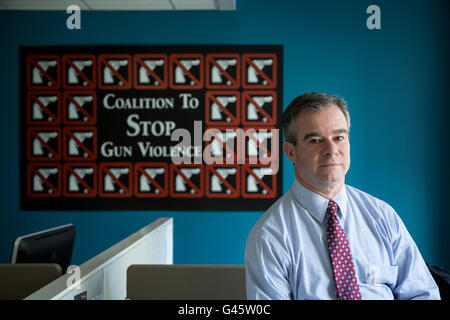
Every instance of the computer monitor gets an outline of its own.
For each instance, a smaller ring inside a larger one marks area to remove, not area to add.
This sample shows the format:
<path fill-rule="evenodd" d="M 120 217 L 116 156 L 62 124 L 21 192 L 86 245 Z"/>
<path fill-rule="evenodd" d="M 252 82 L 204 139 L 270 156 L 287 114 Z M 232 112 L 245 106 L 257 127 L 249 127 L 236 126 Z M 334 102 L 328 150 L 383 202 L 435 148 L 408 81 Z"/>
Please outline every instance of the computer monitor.
<path fill-rule="evenodd" d="M 19 237 L 15 241 L 12 253 L 11 263 L 56 263 L 60 265 L 64 275 L 67 271 L 67 269 L 71 262 L 73 248 L 75 235 L 75 226 L 72 224 L 65 225 Z"/>

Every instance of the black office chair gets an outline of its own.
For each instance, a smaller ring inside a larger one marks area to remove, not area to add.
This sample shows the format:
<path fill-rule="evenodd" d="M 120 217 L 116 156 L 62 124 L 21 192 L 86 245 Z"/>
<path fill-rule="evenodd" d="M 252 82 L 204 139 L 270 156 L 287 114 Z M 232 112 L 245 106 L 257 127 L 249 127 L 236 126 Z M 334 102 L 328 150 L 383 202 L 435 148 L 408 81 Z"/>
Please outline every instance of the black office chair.
<path fill-rule="evenodd" d="M 450 274 L 447 270 L 442 267 L 438 266 L 434 266 L 427 263 L 427 266 L 436 283 L 438 286 L 442 300 L 450 300 Z"/>

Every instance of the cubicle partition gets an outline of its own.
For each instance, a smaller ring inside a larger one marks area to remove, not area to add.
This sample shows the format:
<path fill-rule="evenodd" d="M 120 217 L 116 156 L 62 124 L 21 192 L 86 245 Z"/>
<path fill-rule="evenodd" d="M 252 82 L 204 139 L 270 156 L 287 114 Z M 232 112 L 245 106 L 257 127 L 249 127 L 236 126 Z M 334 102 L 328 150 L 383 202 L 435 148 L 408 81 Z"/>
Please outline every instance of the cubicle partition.
<path fill-rule="evenodd" d="M 119 300 L 125 299 L 126 295 L 126 277 L 128 266 L 135 264 L 173 264 L 173 218 L 160 218 L 105 251 L 79 266 L 80 278 L 78 283 L 73 283 L 77 273 L 68 273 L 27 297 L 26 300 L 72 300 L 76 299 Z"/>
<path fill-rule="evenodd" d="M 0 264 L 0 300 L 21 300 L 58 278 L 62 276 L 62 270 L 59 264 L 41 263 L 19 263 L 17 264 Z"/>
<path fill-rule="evenodd" d="M 153 265 L 133 265 L 128 268 L 127 275 L 127 298 L 133 300 L 246 300 L 245 265 Z"/>

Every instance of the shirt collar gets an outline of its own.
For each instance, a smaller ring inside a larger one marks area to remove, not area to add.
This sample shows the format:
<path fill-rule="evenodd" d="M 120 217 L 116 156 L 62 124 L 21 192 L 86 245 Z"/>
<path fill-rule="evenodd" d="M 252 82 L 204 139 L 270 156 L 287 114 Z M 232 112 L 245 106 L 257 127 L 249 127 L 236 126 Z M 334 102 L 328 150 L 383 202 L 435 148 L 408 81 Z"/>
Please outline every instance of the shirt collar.
<path fill-rule="evenodd" d="M 308 189 L 298 182 L 297 179 L 294 179 L 292 190 L 296 198 L 300 203 L 319 223 L 323 223 L 325 218 L 329 200 L 323 196 Z M 341 190 L 332 200 L 337 203 L 340 209 L 338 212 L 342 219 L 344 219 L 346 214 L 347 208 L 347 194 L 346 190 L 345 185 Z"/>

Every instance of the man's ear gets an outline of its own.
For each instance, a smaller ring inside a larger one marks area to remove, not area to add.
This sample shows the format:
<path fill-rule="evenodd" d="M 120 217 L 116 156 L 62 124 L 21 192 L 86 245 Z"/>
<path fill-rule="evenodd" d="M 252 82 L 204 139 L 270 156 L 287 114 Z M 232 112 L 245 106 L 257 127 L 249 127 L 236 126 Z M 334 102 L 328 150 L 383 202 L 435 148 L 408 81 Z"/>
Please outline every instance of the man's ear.
<path fill-rule="evenodd" d="M 285 141 L 283 145 L 283 150 L 284 152 L 291 161 L 291 162 L 295 163 L 295 148 L 293 144 L 289 142 Z"/>

